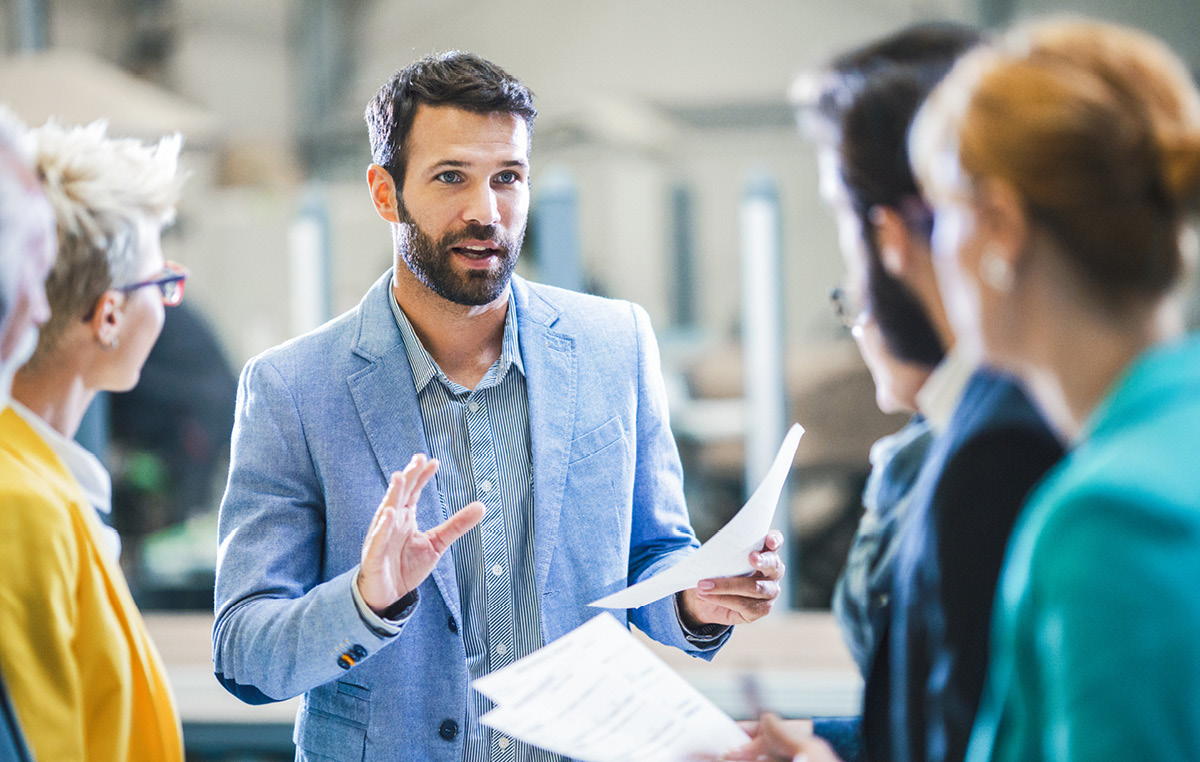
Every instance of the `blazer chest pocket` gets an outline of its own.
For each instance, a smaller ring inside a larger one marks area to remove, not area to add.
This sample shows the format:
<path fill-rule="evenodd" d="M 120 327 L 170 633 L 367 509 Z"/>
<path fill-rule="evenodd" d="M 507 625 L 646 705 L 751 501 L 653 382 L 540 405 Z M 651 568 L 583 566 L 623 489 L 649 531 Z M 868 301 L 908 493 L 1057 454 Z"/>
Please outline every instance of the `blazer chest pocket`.
<path fill-rule="evenodd" d="M 568 464 L 573 465 L 624 440 L 624 428 L 619 417 L 615 416 L 587 433 L 583 434 L 572 441 Z"/>
<path fill-rule="evenodd" d="M 348 683 L 339 682 L 332 686 L 323 686 L 310 692 L 305 700 L 305 709 L 297 725 L 294 739 L 299 751 L 298 759 L 319 761 L 330 760 L 363 759 L 365 752 L 365 741 L 370 712 L 370 689 Z"/>

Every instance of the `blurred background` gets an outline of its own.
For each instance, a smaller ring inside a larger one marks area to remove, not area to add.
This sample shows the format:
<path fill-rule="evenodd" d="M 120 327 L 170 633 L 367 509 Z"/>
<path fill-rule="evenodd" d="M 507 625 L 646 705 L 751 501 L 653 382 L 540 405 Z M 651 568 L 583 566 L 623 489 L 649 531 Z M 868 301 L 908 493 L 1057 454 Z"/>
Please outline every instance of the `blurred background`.
<path fill-rule="evenodd" d="M 124 536 L 124 565 L 138 602 L 146 609 L 211 612 L 217 509 L 226 473 L 237 371 L 249 357 L 351 308 L 391 261 L 390 234 L 369 203 L 364 178 L 370 155 L 361 112 L 392 71 L 427 53 L 457 48 L 479 53 L 525 81 L 537 95 L 530 222 L 519 271 L 535 280 L 639 302 L 649 311 L 659 337 L 693 521 L 703 540 L 734 513 L 766 469 L 790 421 L 807 427 L 778 515 L 789 539 L 788 604 L 796 609 L 825 609 L 859 516 L 869 445 L 904 422 L 877 412 L 872 384 L 852 342 L 829 310 L 828 293 L 842 276 L 833 225 L 818 203 L 814 153 L 798 133 L 786 94 L 793 76 L 845 48 L 918 20 L 952 19 L 994 28 L 1026 16 L 1068 10 L 1136 24 L 1165 38 L 1195 68 L 1200 68 L 1200 4 L 1195 0 L 701 0 L 490 0 L 0 0 L 0 98 L 33 126 L 52 116 L 70 124 L 108 118 L 111 133 L 152 139 L 177 130 L 186 136 L 184 163 L 192 175 L 163 250 L 192 271 L 184 306 L 172 310 L 137 390 L 98 399 L 80 435 L 115 474 L 114 523 Z M 205 744 L 192 717 L 188 754 L 197 758 L 226 758 L 231 742 Z"/>

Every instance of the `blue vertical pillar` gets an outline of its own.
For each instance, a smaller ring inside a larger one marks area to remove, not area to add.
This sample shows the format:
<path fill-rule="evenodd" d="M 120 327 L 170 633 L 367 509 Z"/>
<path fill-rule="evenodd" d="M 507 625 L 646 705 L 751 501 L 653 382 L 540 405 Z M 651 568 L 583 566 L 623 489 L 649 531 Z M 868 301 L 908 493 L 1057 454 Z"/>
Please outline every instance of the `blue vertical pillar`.
<path fill-rule="evenodd" d="M 310 182 L 305 189 L 297 215 L 288 232 L 290 328 L 292 335 L 299 335 L 320 325 L 332 317 L 330 221 L 325 197 L 319 182 Z"/>
<path fill-rule="evenodd" d="M 578 219 L 579 200 L 575 180 L 566 169 L 553 169 L 539 177 L 534 213 L 530 216 L 535 227 L 533 232 L 536 245 L 536 258 L 539 280 L 544 283 L 576 291 L 583 291 L 585 287 Z"/>
<path fill-rule="evenodd" d="M 747 183 L 740 207 L 740 245 L 742 288 L 742 335 L 746 416 L 745 446 L 746 458 L 746 492 L 747 498 L 768 470 L 783 439 L 787 424 L 786 394 L 783 367 L 782 275 L 779 195 L 773 176 L 761 171 L 753 175 Z M 790 547 L 790 501 L 786 484 L 772 525 L 783 534 L 787 556 L 794 558 L 796 549 Z M 791 608 L 790 586 L 785 578 L 779 604 Z"/>
<path fill-rule="evenodd" d="M 76 433 L 75 440 L 103 462 L 107 462 L 110 434 L 110 398 L 108 392 L 101 391 L 96 394 L 81 420 L 80 425 Z"/>
<path fill-rule="evenodd" d="M 686 330 L 694 328 L 697 323 L 697 302 L 693 226 L 692 195 L 690 189 L 681 183 L 672 187 L 671 196 L 672 261 L 672 269 L 669 277 L 671 321 L 674 328 Z"/>

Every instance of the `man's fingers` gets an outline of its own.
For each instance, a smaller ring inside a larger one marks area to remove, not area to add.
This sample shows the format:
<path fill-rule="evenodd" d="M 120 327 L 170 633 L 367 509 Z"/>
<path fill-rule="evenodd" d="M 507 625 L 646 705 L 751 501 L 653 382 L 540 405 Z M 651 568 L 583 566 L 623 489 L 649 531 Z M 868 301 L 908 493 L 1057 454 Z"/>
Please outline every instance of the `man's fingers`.
<path fill-rule="evenodd" d="M 436 472 L 439 464 L 437 460 L 428 458 L 424 454 L 417 453 L 403 471 L 405 481 L 401 505 L 415 505 L 422 490 Z"/>
<path fill-rule="evenodd" d="M 412 487 L 411 500 L 411 504 L 415 505 L 418 498 L 421 492 L 432 478 L 439 468 L 439 462 L 435 459 L 428 459 L 416 473 L 416 478 Z"/>
<path fill-rule="evenodd" d="M 399 506 L 399 495 L 401 491 L 403 477 L 400 472 L 394 472 L 389 480 L 389 484 L 381 503 L 372 519 L 364 540 L 362 559 L 366 560 L 368 556 L 368 550 L 377 545 L 380 540 L 381 528 L 389 526 L 392 522 L 395 509 Z"/>
<path fill-rule="evenodd" d="M 423 454 L 419 453 L 413 455 L 409 462 L 402 471 L 402 488 L 400 496 L 400 505 L 406 505 L 410 504 L 414 501 L 413 493 L 413 489 L 416 479 L 416 475 L 419 471 L 426 463 L 428 458 Z"/>
<path fill-rule="evenodd" d="M 394 531 L 395 513 L 395 508 L 386 502 L 380 506 L 364 541 L 361 559 L 361 566 L 369 572 L 373 573 L 387 553 L 389 541 Z"/>
<path fill-rule="evenodd" d="M 741 597 L 757 599 L 770 599 L 778 596 L 780 589 L 778 581 L 754 575 L 706 580 L 712 584 L 708 589 L 699 588 L 698 593 L 703 600 L 710 602 L 715 602 L 717 598 L 734 597 Z"/>
<path fill-rule="evenodd" d="M 783 562 L 778 553 L 771 551 L 755 551 L 750 554 L 750 560 L 752 565 L 764 578 L 775 580 L 782 578 L 785 568 Z"/>
<path fill-rule="evenodd" d="M 376 519 L 382 511 L 383 507 L 389 505 L 393 507 L 397 507 L 402 504 L 400 499 L 403 493 L 405 477 L 403 472 L 393 472 L 391 476 L 384 496 L 381 502 L 380 511 L 376 514 Z"/>
<path fill-rule="evenodd" d="M 767 551 L 776 551 L 783 545 L 783 536 L 779 530 L 773 529 L 768 531 L 764 539 L 763 549 Z"/>
<path fill-rule="evenodd" d="M 715 595 L 710 593 L 702 595 L 699 599 L 706 604 L 728 610 L 729 614 L 721 619 L 727 624 L 737 624 L 737 616 L 746 622 L 752 622 L 768 614 L 774 605 L 775 596 L 759 598 L 742 595 Z"/>
<path fill-rule="evenodd" d="M 485 513 L 485 506 L 480 502 L 476 501 L 469 504 L 448 518 L 444 523 L 427 531 L 426 535 L 435 551 L 440 555 L 455 541 L 479 523 Z"/>

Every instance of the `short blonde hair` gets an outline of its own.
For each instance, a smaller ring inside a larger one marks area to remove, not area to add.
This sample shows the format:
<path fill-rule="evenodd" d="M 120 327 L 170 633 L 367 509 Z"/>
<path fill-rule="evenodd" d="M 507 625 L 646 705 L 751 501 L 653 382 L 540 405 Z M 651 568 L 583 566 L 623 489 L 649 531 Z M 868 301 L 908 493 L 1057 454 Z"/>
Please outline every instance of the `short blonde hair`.
<path fill-rule="evenodd" d="M 932 201 L 966 189 L 941 187 L 932 169 L 940 152 L 949 146 L 970 182 L 989 177 L 1004 179 L 1016 188 L 1032 221 L 1051 236 L 1099 298 L 1118 306 L 1130 299 L 1156 298 L 1176 284 L 1184 268 L 1178 240 L 1186 217 L 1200 198 L 1200 96 L 1184 64 L 1158 39 L 1135 29 L 1080 19 L 1055 18 L 1020 27 L 965 56 L 931 96 L 914 123 L 909 144 L 915 172 Z"/>
<path fill-rule="evenodd" d="M 30 364 L 35 365 L 52 348 L 70 322 L 88 318 L 101 295 L 109 289 L 130 284 L 138 265 L 138 225 L 144 221 L 167 225 L 173 220 L 183 178 L 177 165 L 182 139 L 177 133 L 149 146 L 137 140 L 110 138 L 103 120 L 82 127 L 64 127 L 52 121 L 30 131 L 34 164 L 45 193 L 54 210 L 58 233 L 58 259 L 45 285 L 52 315 L 41 331 L 38 348 Z"/>

